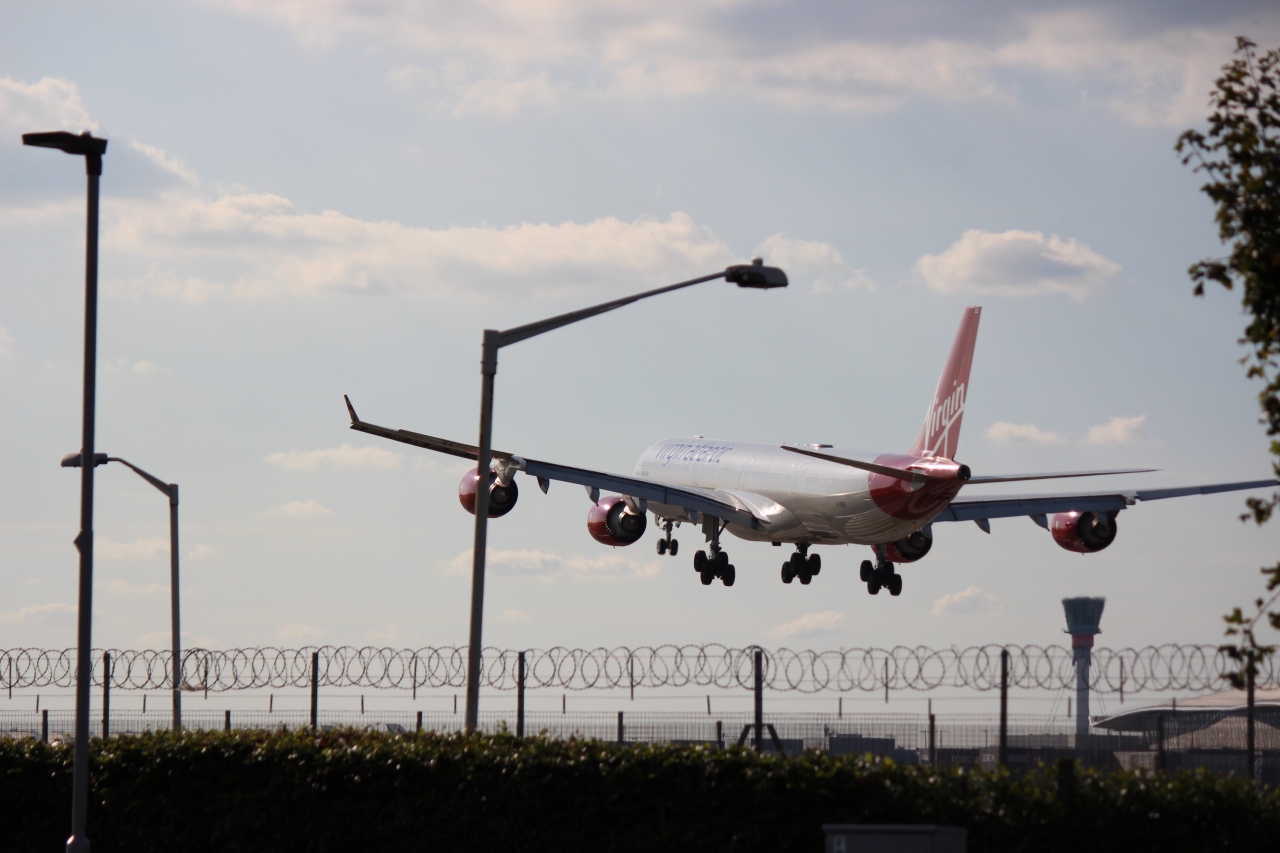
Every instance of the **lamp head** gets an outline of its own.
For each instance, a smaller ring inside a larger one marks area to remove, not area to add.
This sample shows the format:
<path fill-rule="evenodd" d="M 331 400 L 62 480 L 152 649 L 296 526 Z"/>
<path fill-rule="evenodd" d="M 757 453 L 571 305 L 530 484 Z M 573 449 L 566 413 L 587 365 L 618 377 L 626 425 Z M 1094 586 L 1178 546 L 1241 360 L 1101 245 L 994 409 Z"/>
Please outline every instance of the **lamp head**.
<path fill-rule="evenodd" d="M 82 462 L 83 454 L 79 452 L 65 455 L 61 461 L 60 466 L 66 468 L 77 468 L 82 467 Z M 107 453 L 95 453 L 95 467 L 109 463 L 109 458 Z"/>
<path fill-rule="evenodd" d="M 23 144 L 31 146 L 59 149 L 69 154 L 86 156 L 93 155 L 102 156 L 106 151 L 108 140 L 94 137 L 87 131 L 79 135 L 63 131 L 23 134 Z"/>
<path fill-rule="evenodd" d="M 753 258 L 750 264 L 733 265 L 726 268 L 725 275 L 725 280 L 745 288 L 770 289 L 788 286 L 788 280 L 784 270 L 776 267 L 764 266 L 762 258 Z"/>

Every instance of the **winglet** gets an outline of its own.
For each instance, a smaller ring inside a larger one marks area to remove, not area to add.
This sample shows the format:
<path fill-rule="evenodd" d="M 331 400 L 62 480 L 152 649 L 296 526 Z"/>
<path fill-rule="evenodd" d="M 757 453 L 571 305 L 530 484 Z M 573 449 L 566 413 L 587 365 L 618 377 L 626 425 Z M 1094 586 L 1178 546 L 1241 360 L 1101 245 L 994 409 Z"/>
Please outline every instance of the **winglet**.
<path fill-rule="evenodd" d="M 344 394 L 344 400 L 350 416 L 353 425 L 360 423 L 360 421 L 348 396 Z"/>

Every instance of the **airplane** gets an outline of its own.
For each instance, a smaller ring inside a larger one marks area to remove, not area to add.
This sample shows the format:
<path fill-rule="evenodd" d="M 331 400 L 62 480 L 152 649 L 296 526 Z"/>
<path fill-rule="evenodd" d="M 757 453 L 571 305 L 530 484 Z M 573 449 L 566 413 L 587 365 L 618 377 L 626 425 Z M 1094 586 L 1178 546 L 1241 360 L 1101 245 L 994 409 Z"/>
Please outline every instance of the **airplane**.
<path fill-rule="evenodd" d="M 982 308 L 966 307 L 948 358 L 917 438 L 905 454 L 848 451 L 828 444 L 793 445 L 708 439 L 701 437 L 663 439 L 643 452 L 630 476 L 587 470 L 494 450 L 489 479 L 489 517 L 508 515 L 518 500 L 517 472 L 533 477 L 545 494 L 553 480 L 584 486 L 591 501 L 586 523 L 590 535 L 605 546 L 630 546 L 643 537 L 650 512 L 665 535 L 656 542 L 658 555 L 679 553 L 672 527 L 685 523 L 701 526 L 708 548 L 694 553 L 694 566 L 704 586 L 719 579 L 726 588 L 735 585 L 736 571 L 720 541 L 725 530 L 741 539 L 796 547 L 781 569 L 782 582 L 808 584 L 821 572 L 821 555 L 809 552 L 814 546 L 856 544 L 871 546 L 875 559 L 861 562 L 860 578 L 872 596 L 886 588 L 893 597 L 902 592 L 902 577 L 895 567 L 922 559 L 932 548 L 934 523 L 971 520 L 989 534 L 991 518 L 1026 516 L 1048 531 L 1059 547 L 1082 554 L 1100 551 L 1114 543 L 1119 512 L 1140 502 L 1277 486 L 1276 479 L 1152 489 L 1121 489 L 1071 493 L 989 496 L 967 490 L 989 484 L 1152 472 L 1156 469 L 1126 469 L 983 476 L 955 460 Z M 353 430 L 471 460 L 479 456 L 475 446 L 405 430 L 393 430 L 360 420 L 349 398 L 344 396 Z M 458 492 L 461 505 L 474 515 L 481 474 L 474 468 L 462 477 Z"/>

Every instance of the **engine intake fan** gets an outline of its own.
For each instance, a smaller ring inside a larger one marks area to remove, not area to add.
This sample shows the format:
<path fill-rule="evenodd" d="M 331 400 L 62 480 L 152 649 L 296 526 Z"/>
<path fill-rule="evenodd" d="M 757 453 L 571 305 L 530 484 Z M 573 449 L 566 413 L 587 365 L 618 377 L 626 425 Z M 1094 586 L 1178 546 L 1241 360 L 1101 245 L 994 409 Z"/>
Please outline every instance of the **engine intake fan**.
<path fill-rule="evenodd" d="M 641 538 L 647 529 L 647 516 L 642 512 L 634 512 L 627 504 L 624 498 L 617 496 L 611 496 L 600 500 L 589 509 L 587 520 L 589 534 L 600 543 L 615 547 L 633 544 Z"/>
<path fill-rule="evenodd" d="M 513 477 L 504 485 L 495 477 L 490 486 L 487 516 L 491 518 L 501 517 L 512 511 L 518 500 L 519 490 Z M 480 480 L 478 469 L 472 469 L 462 476 L 459 484 L 458 493 L 460 504 L 474 516 Z"/>

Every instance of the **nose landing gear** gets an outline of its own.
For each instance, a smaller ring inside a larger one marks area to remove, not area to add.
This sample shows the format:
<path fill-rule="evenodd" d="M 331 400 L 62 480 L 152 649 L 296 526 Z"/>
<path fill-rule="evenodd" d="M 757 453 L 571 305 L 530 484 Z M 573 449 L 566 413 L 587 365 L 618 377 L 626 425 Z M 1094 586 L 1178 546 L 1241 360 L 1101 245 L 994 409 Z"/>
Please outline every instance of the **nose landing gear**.
<path fill-rule="evenodd" d="M 797 550 L 787 561 L 782 564 L 781 576 L 784 583 L 789 584 L 797 577 L 803 585 L 807 585 L 811 582 L 812 578 L 820 573 L 821 561 L 819 554 L 808 555 L 809 543 L 797 543 Z"/>
<path fill-rule="evenodd" d="M 865 560 L 861 563 L 860 572 L 860 579 L 867 584 L 868 592 L 872 595 L 877 595 L 882 588 L 887 589 L 893 597 L 900 595 L 902 590 L 902 576 L 895 571 L 894 565 L 888 558 L 883 545 L 877 545 L 876 550 L 877 559 L 875 565 L 869 560 Z"/>
<path fill-rule="evenodd" d="M 668 520 L 661 526 L 665 532 L 665 537 L 657 541 L 657 553 L 660 555 L 669 555 L 673 557 L 677 555 L 678 551 L 678 541 L 672 538 L 673 521 Z"/>

